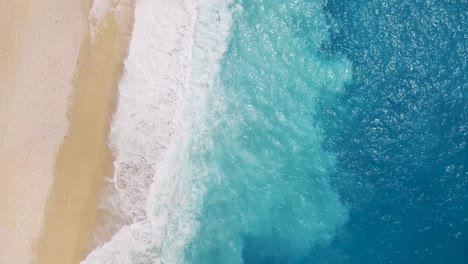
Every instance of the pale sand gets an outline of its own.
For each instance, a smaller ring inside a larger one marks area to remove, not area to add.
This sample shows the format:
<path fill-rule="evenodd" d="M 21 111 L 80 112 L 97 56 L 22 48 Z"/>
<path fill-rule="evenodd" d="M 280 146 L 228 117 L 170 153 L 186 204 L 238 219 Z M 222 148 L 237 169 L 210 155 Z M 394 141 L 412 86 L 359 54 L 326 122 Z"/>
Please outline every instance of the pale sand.
<path fill-rule="evenodd" d="M 72 80 L 85 27 L 84 18 L 80 2 L 76 0 L 0 0 L 0 187 L 0 264 L 31 263 L 31 251 L 41 229 L 46 199 L 53 181 L 53 171 L 56 153 L 65 135 L 68 122 L 66 116 L 68 105 L 68 99 L 72 92 Z"/>
<path fill-rule="evenodd" d="M 19 51 L 21 48 L 23 37 L 24 27 L 29 11 L 29 1 L 14 1 L 0 0 L 0 16 L 2 19 L 0 25 L 0 36 L 2 36 L 2 41 L 0 41 L 0 195 L 0 212 L 6 212 L 9 208 L 9 204 L 7 198 L 10 192 L 10 179 L 6 177 L 6 150 L 5 139 L 7 118 L 9 115 L 6 110 L 9 108 L 10 102 L 8 99 L 12 91 L 16 76 L 17 67 L 19 59 Z M 11 227 L 15 224 L 10 217 L 0 218 L 0 229 L 5 225 Z M 0 240 L 0 246 L 3 245 L 3 240 Z"/>
<path fill-rule="evenodd" d="M 123 0 L 114 2 L 117 6 L 105 18 L 102 26 L 93 40 L 88 36 L 81 47 L 75 82 L 75 90 L 70 117 L 70 126 L 66 141 L 62 146 L 58 155 L 55 170 L 55 182 L 47 204 L 44 231 L 38 246 L 39 263 L 48 264 L 56 264 L 79 263 L 91 249 L 86 246 L 92 238 L 93 231 L 102 219 L 102 214 L 98 209 L 99 187 L 103 183 L 104 177 L 112 175 L 112 154 L 107 145 L 111 119 L 114 111 L 119 78 L 123 70 L 123 63 L 128 51 L 128 46 L 133 25 L 133 1 Z"/>
<path fill-rule="evenodd" d="M 82 41 L 86 33 L 87 16 L 92 0 L 84 0 L 84 4 L 77 0 L 0 0 L 0 214 L 0 263 L 31 263 L 34 255 L 32 247 L 38 247 L 41 263 L 76 263 L 84 257 L 87 242 L 99 218 L 96 202 L 98 187 L 104 177 L 110 173 L 111 156 L 106 146 L 109 123 L 115 97 L 116 84 L 121 71 L 132 23 L 132 6 L 119 8 L 123 24 L 117 24 L 111 18 L 96 42 L 90 45 L 89 37 Z M 68 126 L 67 114 L 70 98 L 73 94 L 73 79 L 76 87 L 71 113 L 71 123 L 67 141 L 63 146 L 57 159 L 55 157 L 65 137 Z M 57 176 L 47 207 L 42 239 L 37 243 L 43 222 L 47 198 L 54 180 L 54 172 Z M 74 80 L 78 55 L 80 59 L 77 74 Z"/>

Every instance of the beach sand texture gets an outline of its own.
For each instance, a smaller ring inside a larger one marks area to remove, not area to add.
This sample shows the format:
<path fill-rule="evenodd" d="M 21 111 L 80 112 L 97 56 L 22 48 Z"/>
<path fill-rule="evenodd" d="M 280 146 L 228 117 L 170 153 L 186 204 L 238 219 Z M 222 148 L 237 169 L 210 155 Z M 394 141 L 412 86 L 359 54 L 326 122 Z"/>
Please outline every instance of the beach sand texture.
<path fill-rule="evenodd" d="M 90 39 L 88 31 L 88 14 L 93 0 L 25 0 L 20 1 L 0 0 L 0 87 L 0 263 L 37 263 L 38 259 L 33 260 L 34 256 L 39 256 L 40 263 L 78 263 L 87 251 L 86 246 L 99 219 L 97 204 L 98 188 L 104 177 L 112 175 L 111 154 L 107 147 L 107 135 L 116 95 L 118 79 L 122 70 L 132 23 L 133 5 L 121 4 L 115 16 L 108 16 L 94 41 Z"/>
<path fill-rule="evenodd" d="M 0 188 L 0 263 L 30 263 L 32 247 L 40 232 L 46 199 L 53 181 L 53 170 L 56 153 L 65 135 L 68 122 L 66 116 L 69 98 L 72 93 L 72 81 L 82 37 L 85 26 L 81 3 L 75 0 L 38 0 L 22 1 L 0 0 L 1 36 L 0 55 Z"/>
<path fill-rule="evenodd" d="M 91 40 L 88 35 L 81 47 L 75 82 L 75 93 L 70 114 L 70 128 L 65 142 L 58 155 L 55 169 L 56 179 L 47 206 L 44 232 L 38 247 L 39 257 L 39 263 L 49 264 L 60 263 L 78 263 L 93 249 L 87 247 L 88 242 L 92 240 L 93 231 L 100 222 L 101 214 L 98 208 L 99 188 L 105 177 L 112 177 L 112 154 L 107 144 L 110 125 L 115 106 L 116 95 L 119 78 L 123 70 L 123 63 L 127 53 L 133 17 L 133 5 L 128 2 L 121 2 L 118 9 L 114 9 L 107 16 L 95 39 Z"/>

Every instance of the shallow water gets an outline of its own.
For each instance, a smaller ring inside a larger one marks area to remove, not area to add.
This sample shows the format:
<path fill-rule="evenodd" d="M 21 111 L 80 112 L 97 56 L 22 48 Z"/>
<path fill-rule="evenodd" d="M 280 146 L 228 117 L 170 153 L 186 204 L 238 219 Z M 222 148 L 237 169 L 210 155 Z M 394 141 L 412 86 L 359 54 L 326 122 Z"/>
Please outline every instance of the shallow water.
<path fill-rule="evenodd" d="M 141 1 L 137 10 L 134 38 L 135 48 L 127 61 L 128 76 L 121 85 L 122 103 L 114 121 L 114 145 L 120 147 L 117 162 L 120 166 L 116 178 L 123 215 L 133 223 L 123 227 L 111 241 L 93 253 L 87 263 L 97 260 L 103 263 L 248 263 L 465 263 L 467 258 L 467 160 L 467 83 L 466 68 L 467 4 L 462 1 L 355 1 L 351 3 L 335 0 L 280 1 L 244 0 L 231 1 L 201 0 L 196 9 L 190 1 L 181 0 L 177 3 Z M 157 9 L 159 3 L 169 10 Z"/>
<path fill-rule="evenodd" d="M 264 3 L 257 1 L 242 1 L 242 11 L 236 16 L 228 49 L 223 59 L 220 76 L 221 80 L 212 95 L 208 109 L 212 109 L 211 148 L 203 160 L 208 172 L 205 184 L 206 192 L 199 221 L 200 229 L 185 253 L 187 263 L 283 263 L 289 261 L 298 261 L 311 247 L 329 244 L 338 229 L 345 223 L 348 217 L 347 209 L 340 201 L 338 193 L 330 187 L 330 175 L 335 169 L 335 156 L 321 147 L 323 132 L 315 117 L 317 101 L 322 97 L 332 99 L 343 90 L 344 84 L 351 76 L 351 65 L 346 59 L 328 59 L 320 56 L 320 46 L 329 36 L 322 2 L 286 4 L 282 1 L 271 1 Z"/>
<path fill-rule="evenodd" d="M 240 1 L 244 11 L 236 17 L 228 50 L 223 59 L 219 89 L 212 102 L 222 101 L 224 108 L 214 118 L 218 123 L 213 129 L 213 146 L 205 161 L 210 171 L 198 233 L 185 253 L 187 263 L 464 263 L 467 259 L 467 170 L 468 153 L 466 149 L 467 136 L 466 15 L 466 4 L 435 1 L 361 1 L 350 3 L 339 1 Z"/>

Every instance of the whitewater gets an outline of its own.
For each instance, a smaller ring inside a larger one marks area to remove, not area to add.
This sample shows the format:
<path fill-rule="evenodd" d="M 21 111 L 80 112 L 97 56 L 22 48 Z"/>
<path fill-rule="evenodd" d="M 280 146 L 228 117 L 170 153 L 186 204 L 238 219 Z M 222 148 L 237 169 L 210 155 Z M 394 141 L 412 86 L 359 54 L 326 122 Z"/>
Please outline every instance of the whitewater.
<path fill-rule="evenodd" d="M 100 245 L 81 263 L 181 263 L 183 249 L 196 231 L 195 215 L 200 206 L 203 189 L 202 184 L 192 183 L 190 177 L 196 174 L 199 178 L 203 173 L 202 168 L 192 169 L 180 164 L 186 159 L 187 147 L 203 130 L 207 94 L 212 87 L 219 68 L 219 62 L 226 48 L 234 8 L 229 1 L 215 0 L 202 0 L 198 1 L 184 0 L 167 1 L 161 0 L 141 0 L 136 3 L 134 29 L 124 73 L 119 85 L 118 107 L 113 118 L 109 142 L 115 156 L 115 174 L 103 188 L 104 192 L 100 207 L 113 219 L 103 227 L 117 232 L 109 242 L 97 241 Z M 93 22 L 98 25 L 108 5 L 102 3 L 93 7 Z"/>
<path fill-rule="evenodd" d="M 333 98 L 350 78 L 349 63 L 344 59 L 323 59 L 318 52 L 322 43 L 328 38 L 323 2 L 282 4 L 280 0 L 264 6 L 263 2 L 215 0 L 185 1 L 139 0 L 136 5 L 134 30 L 124 73 L 119 86 L 118 106 L 112 122 L 109 144 L 115 154 L 115 174 L 106 187 L 100 208 L 112 216 L 106 226 L 116 233 L 108 242 L 100 242 L 83 263 L 224 263 L 262 262 L 272 254 L 280 261 L 296 260 L 313 246 L 329 244 L 336 231 L 347 221 L 347 210 L 330 184 L 329 174 L 334 170 L 335 158 L 321 147 L 321 128 L 309 119 L 314 117 L 317 97 Z M 293 17 L 310 19 L 306 24 L 314 41 L 310 44 L 298 35 Z"/>
<path fill-rule="evenodd" d="M 348 3 L 338 0 L 310 0 L 306 1 L 260 0 L 140 0 L 136 2 L 134 32 L 119 89 L 118 108 L 113 118 L 109 141 L 115 157 L 115 175 L 106 184 L 100 208 L 110 216 L 106 227 L 112 230 L 112 238 L 97 235 L 98 245 L 83 263 L 242 264 L 295 263 L 299 264 L 360 263 L 462 263 L 466 256 L 466 204 L 467 110 L 466 40 L 465 4 L 430 0 L 422 2 L 406 0 Z M 95 26 L 107 6 L 93 8 Z"/>

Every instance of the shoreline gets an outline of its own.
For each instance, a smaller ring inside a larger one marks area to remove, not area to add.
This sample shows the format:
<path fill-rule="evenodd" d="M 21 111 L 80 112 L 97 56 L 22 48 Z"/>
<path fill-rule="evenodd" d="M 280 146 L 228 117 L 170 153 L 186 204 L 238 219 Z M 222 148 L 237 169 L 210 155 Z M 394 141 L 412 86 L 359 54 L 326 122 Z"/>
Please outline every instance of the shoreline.
<path fill-rule="evenodd" d="M 180 138 L 181 120 L 186 90 L 188 89 L 191 65 L 192 42 L 196 16 L 196 7 L 193 2 L 184 0 L 177 1 L 151 0 L 144 0 L 137 3 L 135 11 L 135 23 L 128 57 L 125 63 L 125 72 L 119 85 L 118 106 L 112 120 L 110 144 L 115 156 L 115 171 L 110 193 L 115 195 L 115 199 L 103 201 L 103 207 L 125 223 L 112 238 L 89 254 L 83 263 L 141 263 L 158 262 L 160 246 L 164 243 L 163 236 L 152 234 L 154 217 L 147 210 L 151 205 L 157 177 L 160 184 L 165 179 L 164 185 L 157 187 L 166 189 L 157 195 L 168 195 L 160 200 L 162 208 L 169 197 L 169 192 L 173 192 L 175 183 L 170 175 L 163 175 L 170 159 L 174 158 L 174 148 L 181 142 L 176 140 Z M 164 218 L 157 220 L 163 230 Z"/>
<path fill-rule="evenodd" d="M 98 33 L 92 37 L 89 31 L 81 46 L 75 78 L 73 102 L 69 111 L 69 130 L 56 158 L 55 171 L 55 182 L 50 193 L 45 213 L 45 218 L 41 237 L 35 250 L 39 263 L 80 263 L 92 249 L 90 245 L 97 228 L 102 224 L 104 215 L 99 206 L 101 186 L 106 177 L 112 176 L 113 164 L 112 152 L 108 147 L 108 136 L 110 129 L 110 121 L 115 109 L 117 98 L 117 88 L 124 66 L 124 61 L 127 55 L 133 24 L 133 4 L 129 1 L 122 1 L 117 3 L 118 7 L 111 8 L 104 19 L 102 25 L 98 25 Z"/>
<path fill-rule="evenodd" d="M 204 104 L 206 87 L 217 68 L 211 64 L 221 58 L 209 56 L 213 50 L 220 56 L 224 49 L 217 44 L 223 44 L 228 30 L 223 30 L 222 25 L 229 24 L 230 13 L 219 13 L 217 7 L 225 7 L 222 1 L 202 5 L 197 2 L 185 1 L 142 0 L 136 5 L 134 29 L 128 57 L 125 63 L 125 72 L 120 83 L 118 106 L 113 118 L 110 145 L 115 152 L 115 165 L 114 184 L 118 196 L 106 207 L 130 223 L 118 230 L 111 240 L 94 250 L 83 263 L 160 263 L 179 263 L 183 248 L 189 240 L 196 224 L 193 220 L 195 216 L 189 209 L 191 202 L 196 201 L 200 194 L 180 171 L 185 152 L 194 124 L 205 108 L 197 103 Z M 221 27 L 209 27 L 218 24 L 208 22 L 216 21 L 220 15 L 223 22 Z M 205 41 L 196 42 L 197 37 L 218 41 L 209 45 Z M 198 78 L 193 79 L 192 72 L 195 61 L 199 63 L 195 69 Z M 206 27 L 202 32 L 197 31 L 197 26 Z M 204 20 L 198 25 L 200 14 Z"/>

